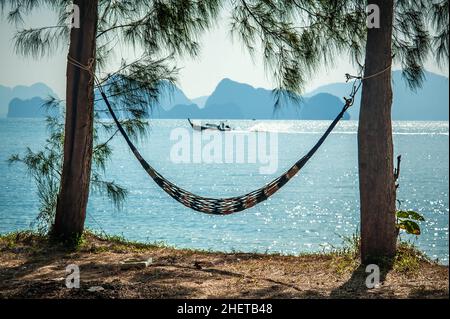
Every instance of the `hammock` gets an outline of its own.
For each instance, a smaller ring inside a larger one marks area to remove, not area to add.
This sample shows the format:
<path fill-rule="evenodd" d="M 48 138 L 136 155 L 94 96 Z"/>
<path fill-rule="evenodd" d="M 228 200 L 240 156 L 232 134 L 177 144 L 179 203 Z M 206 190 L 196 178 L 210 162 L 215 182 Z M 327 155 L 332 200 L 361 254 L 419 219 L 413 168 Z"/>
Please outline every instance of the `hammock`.
<path fill-rule="evenodd" d="M 274 194 L 281 188 L 301 170 L 320 147 L 341 119 L 347 110 L 353 105 L 355 96 L 361 85 L 361 80 L 358 86 L 355 80 L 349 100 L 345 98 L 345 104 L 342 109 L 318 141 L 307 154 L 300 159 L 289 169 L 283 174 L 265 186 L 256 190 L 241 196 L 226 198 L 209 198 L 196 195 L 172 183 L 159 173 L 145 161 L 126 133 L 113 110 L 104 91 L 99 87 L 100 92 L 114 121 L 129 147 L 141 165 L 151 178 L 155 181 L 158 186 L 174 199 L 185 206 L 201 213 L 216 215 L 226 215 L 236 213 L 250 208 L 266 200 Z"/>

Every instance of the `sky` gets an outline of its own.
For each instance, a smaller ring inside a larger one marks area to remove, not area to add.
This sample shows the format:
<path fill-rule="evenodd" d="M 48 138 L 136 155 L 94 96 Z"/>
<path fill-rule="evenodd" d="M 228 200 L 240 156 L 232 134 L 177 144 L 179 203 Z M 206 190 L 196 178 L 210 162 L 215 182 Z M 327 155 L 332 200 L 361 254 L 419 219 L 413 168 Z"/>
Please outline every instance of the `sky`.
<path fill-rule="evenodd" d="M 269 89 L 275 87 L 274 83 L 265 72 L 262 61 L 256 54 L 254 59 L 249 55 L 239 42 L 232 40 L 228 27 L 229 21 L 225 16 L 218 25 L 203 35 L 200 40 L 202 47 L 200 55 L 195 58 L 185 58 L 177 60 L 177 66 L 180 70 L 177 84 L 190 99 L 211 94 L 217 85 L 223 78 L 227 78 L 254 86 Z M 66 52 L 62 49 L 49 56 L 37 60 L 33 58 L 20 56 L 14 52 L 14 44 L 13 37 L 18 27 L 9 24 L 4 17 L 0 17 L 0 37 L 1 41 L 0 52 L 0 85 L 12 87 L 18 85 L 31 85 L 37 82 L 42 82 L 48 85 L 62 99 L 65 94 L 65 86 Z M 345 73 L 355 73 L 355 69 L 346 57 L 342 56 L 335 59 L 335 65 L 327 69 L 323 68 L 316 73 L 310 80 L 305 89 L 305 93 L 322 85 L 335 82 L 343 82 Z M 41 10 L 27 18 L 25 27 L 35 27 L 51 25 L 55 18 L 52 12 Z M 448 69 L 440 69 L 434 61 L 428 61 L 426 68 L 430 71 L 448 76 Z M 131 54 L 129 48 L 120 47 L 118 51 L 123 53 L 127 58 Z M 393 69 L 399 69 L 395 65 Z"/>

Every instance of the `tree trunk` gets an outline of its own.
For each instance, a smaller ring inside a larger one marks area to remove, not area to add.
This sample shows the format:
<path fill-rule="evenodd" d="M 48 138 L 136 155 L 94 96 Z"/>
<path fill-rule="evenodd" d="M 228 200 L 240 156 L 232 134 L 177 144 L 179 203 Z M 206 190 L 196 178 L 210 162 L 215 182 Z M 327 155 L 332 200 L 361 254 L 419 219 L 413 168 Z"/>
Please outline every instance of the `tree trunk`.
<path fill-rule="evenodd" d="M 55 222 L 53 232 L 55 236 L 67 240 L 76 238 L 83 233 L 89 191 L 93 145 L 93 114 L 94 92 L 94 81 L 91 75 L 86 71 L 68 62 L 67 66 L 66 109 L 64 155 L 60 191 L 57 203 Z M 69 56 L 84 65 L 88 65 L 95 58 L 96 50 L 97 10 L 97 0 L 75 0 L 73 4 L 79 6 L 80 18 L 80 28 L 71 28 Z M 96 64 L 92 63 L 93 72 Z"/>
<path fill-rule="evenodd" d="M 385 72 L 363 81 L 361 108 L 360 112 L 358 136 L 361 225 L 361 259 L 363 263 L 370 263 L 385 258 L 394 257 L 396 250 L 396 234 L 395 219 L 396 199 L 393 161 L 393 148 L 391 114 L 392 101 L 391 68 Z M 392 62 L 392 50 L 393 0 L 375 0 L 370 2 L 380 7 L 380 28 L 373 28 L 368 30 L 365 65 L 365 78 L 374 75 L 390 66 Z"/>

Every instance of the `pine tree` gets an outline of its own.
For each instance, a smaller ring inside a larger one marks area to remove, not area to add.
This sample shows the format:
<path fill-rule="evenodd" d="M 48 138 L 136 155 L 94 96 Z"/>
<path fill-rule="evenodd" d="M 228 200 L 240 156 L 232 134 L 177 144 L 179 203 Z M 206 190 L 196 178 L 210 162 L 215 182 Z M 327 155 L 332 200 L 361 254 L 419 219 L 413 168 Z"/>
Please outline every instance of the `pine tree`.
<path fill-rule="evenodd" d="M 20 21 L 23 15 L 44 4 L 59 11 L 60 21 L 57 26 L 21 31 L 16 35 L 16 47 L 19 52 L 39 56 L 57 47 L 58 43 L 70 43 L 69 51 L 80 63 L 100 69 L 105 66 L 117 43 L 121 42 L 143 48 L 144 56 L 131 63 L 124 63 L 118 71 L 103 78 L 102 82 L 130 117 L 139 122 L 148 110 L 147 106 L 157 99 L 160 80 L 167 75 L 166 59 L 154 60 L 161 53 L 172 55 L 188 54 L 195 56 L 199 49 L 198 36 L 220 17 L 221 8 L 228 10 L 232 16 L 231 31 L 254 55 L 260 49 L 267 71 L 276 82 L 277 106 L 282 105 L 282 97 L 295 99 L 320 66 L 332 64 L 339 55 L 348 55 L 356 66 L 360 66 L 364 78 L 358 135 L 361 212 L 361 255 L 364 263 L 382 257 L 391 257 L 395 252 L 395 184 L 393 170 L 393 149 L 391 119 L 392 92 L 391 83 L 391 67 L 393 62 L 401 66 L 403 76 L 413 91 L 420 87 L 424 79 L 424 63 L 430 56 L 444 66 L 448 64 L 449 46 L 448 0 L 432 1 L 417 0 L 372 1 L 380 10 L 380 28 L 367 28 L 367 2 L 362 0 L 221 0 L 196 1 L 176 0 L 98 1 L 97 14 L 89 13 L 86 31 L 89 40 L 77 41 L 78 31 L 72 30 L 69 42 L 67 29 L 63 22 L 67 15 L 63 9 L 70 1 L 0 0 L 2 9 L 8 2 L 11 7 L 8 16 L 11 21 Z M 62 176 L 70 176 L 71 187 L 62 183 L 61 195 L 69 189 L 83 190 L 75 198 L 60 196 L 59 214 L 63 221 L 58 232 L 62 235 L 81 232 L 84 224 L 85 205 L 92 147 L 88 142 L 92 140 L 93 85 L 89 76 L 83 71 L 68 64 L 68 74 L 73 74 L 74 79 L 68 79 L 67 110 L 73 112 L 76 93 L 87 102 L 82 105 L 88 114 L 66 115 L 66 134 L 77 131 L 81 136 L 76 138 L 79 148 L 76 152 L 83 155 L 82 164 L 72 170 L 79 174 L 71 175 L 70 164 Z M 80 6 L 83 15 L 93 1 L 74 1 Z M 65 154 L 70 154 L 74 138 L 66 136 Z M 82 91 L 70 85 L 75 78 Z M 79 120 L 67 121 L 68 116 L 80 116 Z M 78 132 L 77 121 L 86 132 Z M 75 227 L 70 223 L 71 217 L 76 219 Z M 75 200 L 77 208 L 71 208 Z"/>
<path fill-rule="evenodd" d="M 282 72 L 280 86 L 296 92 L 301 92 L 302 85 L 310 78 L 319 66 L 333 62 L 335 58 L 344 54 L 350 56 L 354 64 L 361 67 L 363 80 L 358 135 L 361 219 L 361 258 L 364 263 L 395 255 L 396 249 L 396 230 L 395 222 L 396 198 L 391 117 L 392 96 L 391 79 L 392 63 L 401 65 L 403 77 L 412 90 L 419 88 L 424 80 L 424 64 L 428 58 L 435 59 L 443 66 L 448 65 L 449 47 L 448 0 L 435 1 L 411 0 L 362 1 L 336 0 L 315 1 L 305 0 L 253 0 L 234 1 L 237 9 L 234 15 L 236 32 L 252 51 L 259 34 L 264 57 L 274 72 Z M 369 3 L 379 9 L 379 28 L 368 28 L 368 15 Z M 279 67 L 282 60 L 288 60 L 284 68 Z M 285 30 L 281 35 L 273 30 Z M 285 38 L 297 40 L 285 42 Z"/>
<path fill-rule="evenodd" d="M 38 28 L 20 30 L 15 37 L 15 48 L 18 53 L 40 57 L 69 46 L 68 55 L 63 158 L 58 196 L 49 202 L 56 202 L 55 222 L 52 227 L 52 234 L 65 241 L 76 242 L 83 231 L 90 185 L 92 181 L 96 182 L 98 175 L 91 172 L 92 157 L 99 154 L 94 146 L 94 119 L 97 112 L 105 112 L 96 104 L 95 87 L 93 74 L 97 74 L 108 95 L 115 100 L 114 106 L 128 118 L 123 124 L 129 132 L 137 138 L 145 133 L 145 119 L 165 85 L 173 83 L 176 69 L 167 64 L 172 61 L 174 56 L 187 54 L 196 56 L 199 46 L 195 40 L 200 32 L 209 26 L 218 11 L 219 1 L 186 1 L 182 0 L 162 1 L 146 1 L 142 0 L 128 1 L 86 0 L 62 1 L 42 0 L 1 0 L 0 5 L 2 12 L 8 11 L 8 21 L 20 24 L 26 15 L 32 13 L 35 9 L 43 7 L 56 11 L 59 20 L 55 25 Z M 118 43 L 130 45 L 143 54 L 134 61 L 123 61 L 119 69 L 103 76 L 101 72 L 113 56 Z M 72 12 L 66 8 L 72 5 L 79 14 L 80 23 L 78 28 L 68 28 L 66 23 Z M 11 161 L 23 161 L 29 165 L 33 154 L 29 152 L 25 158 L 14 156 Z M 40 165 L 30 168 L 37 175 L 49 176 Z M 54 180 L 46 184 L 48 189 L 55 190 Z M 120 200 L 123 196 L 118 195 L 115 200 Z"/>

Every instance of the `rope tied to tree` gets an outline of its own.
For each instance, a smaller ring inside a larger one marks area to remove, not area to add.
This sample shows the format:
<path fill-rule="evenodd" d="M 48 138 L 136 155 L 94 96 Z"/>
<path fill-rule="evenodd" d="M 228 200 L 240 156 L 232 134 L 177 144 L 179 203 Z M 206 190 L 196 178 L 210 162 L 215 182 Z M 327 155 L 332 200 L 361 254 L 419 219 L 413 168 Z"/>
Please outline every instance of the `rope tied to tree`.
<path fill-rule="evenodd" d="M 84 65 L 68 56 L 68 61 L 73 65 L 90 73 L 97 84 L 100 93 L 118 129 L 136 158 L 147 173 L 161 189 L 174 199 L 185 206 L 192 209 L 206 214 L 221 215 L 226 215 L 236 213 L 250 208 L 266 200 L 272 196 L 297 174 L 307 163 L 324 142 L 344 115 L 347 110 L 354 104 L 355 97 L 362 84 L 362 80 L 358 78 L 353 82 L 352 90 L 348 98 L 344 97 L 345 103 L 341 111 L 332 122 L 328 128 L 308 153 L 298 160 L 295 164 L 279 177 L 264 186 L 245 195 L 227 198 L 210 198 L 197 195 L 190 192 L 174 184 L 168 180 L 152 167 L 141 155 L 131 140 L 118 119 L 114 111 L 102 86 L 93 71 L 93 63 L 90 59 L 88 65 Z"/>
<path fill-rule="evenodd" d="M 374 74 L 364 77 L 360 75 L 361 76 L 356 76 L 349 74 L 350 73 L 345 74 L 346 80 L 346 82 L 348 82 L 353 79 L 364 81 L 378 76 L 382 74 L 391 69 L 392 65 L 393 64 L 391 64 L 381 71 L 377 72 Z"/>
<path fill-rule="evenodd" d="M 85 65 L 81 63 L 69 55 L 67 57 L 68 62 L 74 66 L 86 71 L 90 74 L 91 78 L 93 78 L 95 82 L 99 87 L 100 83 L 94 71 L 95 58 L 89 58 L 88 61 L 87 65 Z"/>

